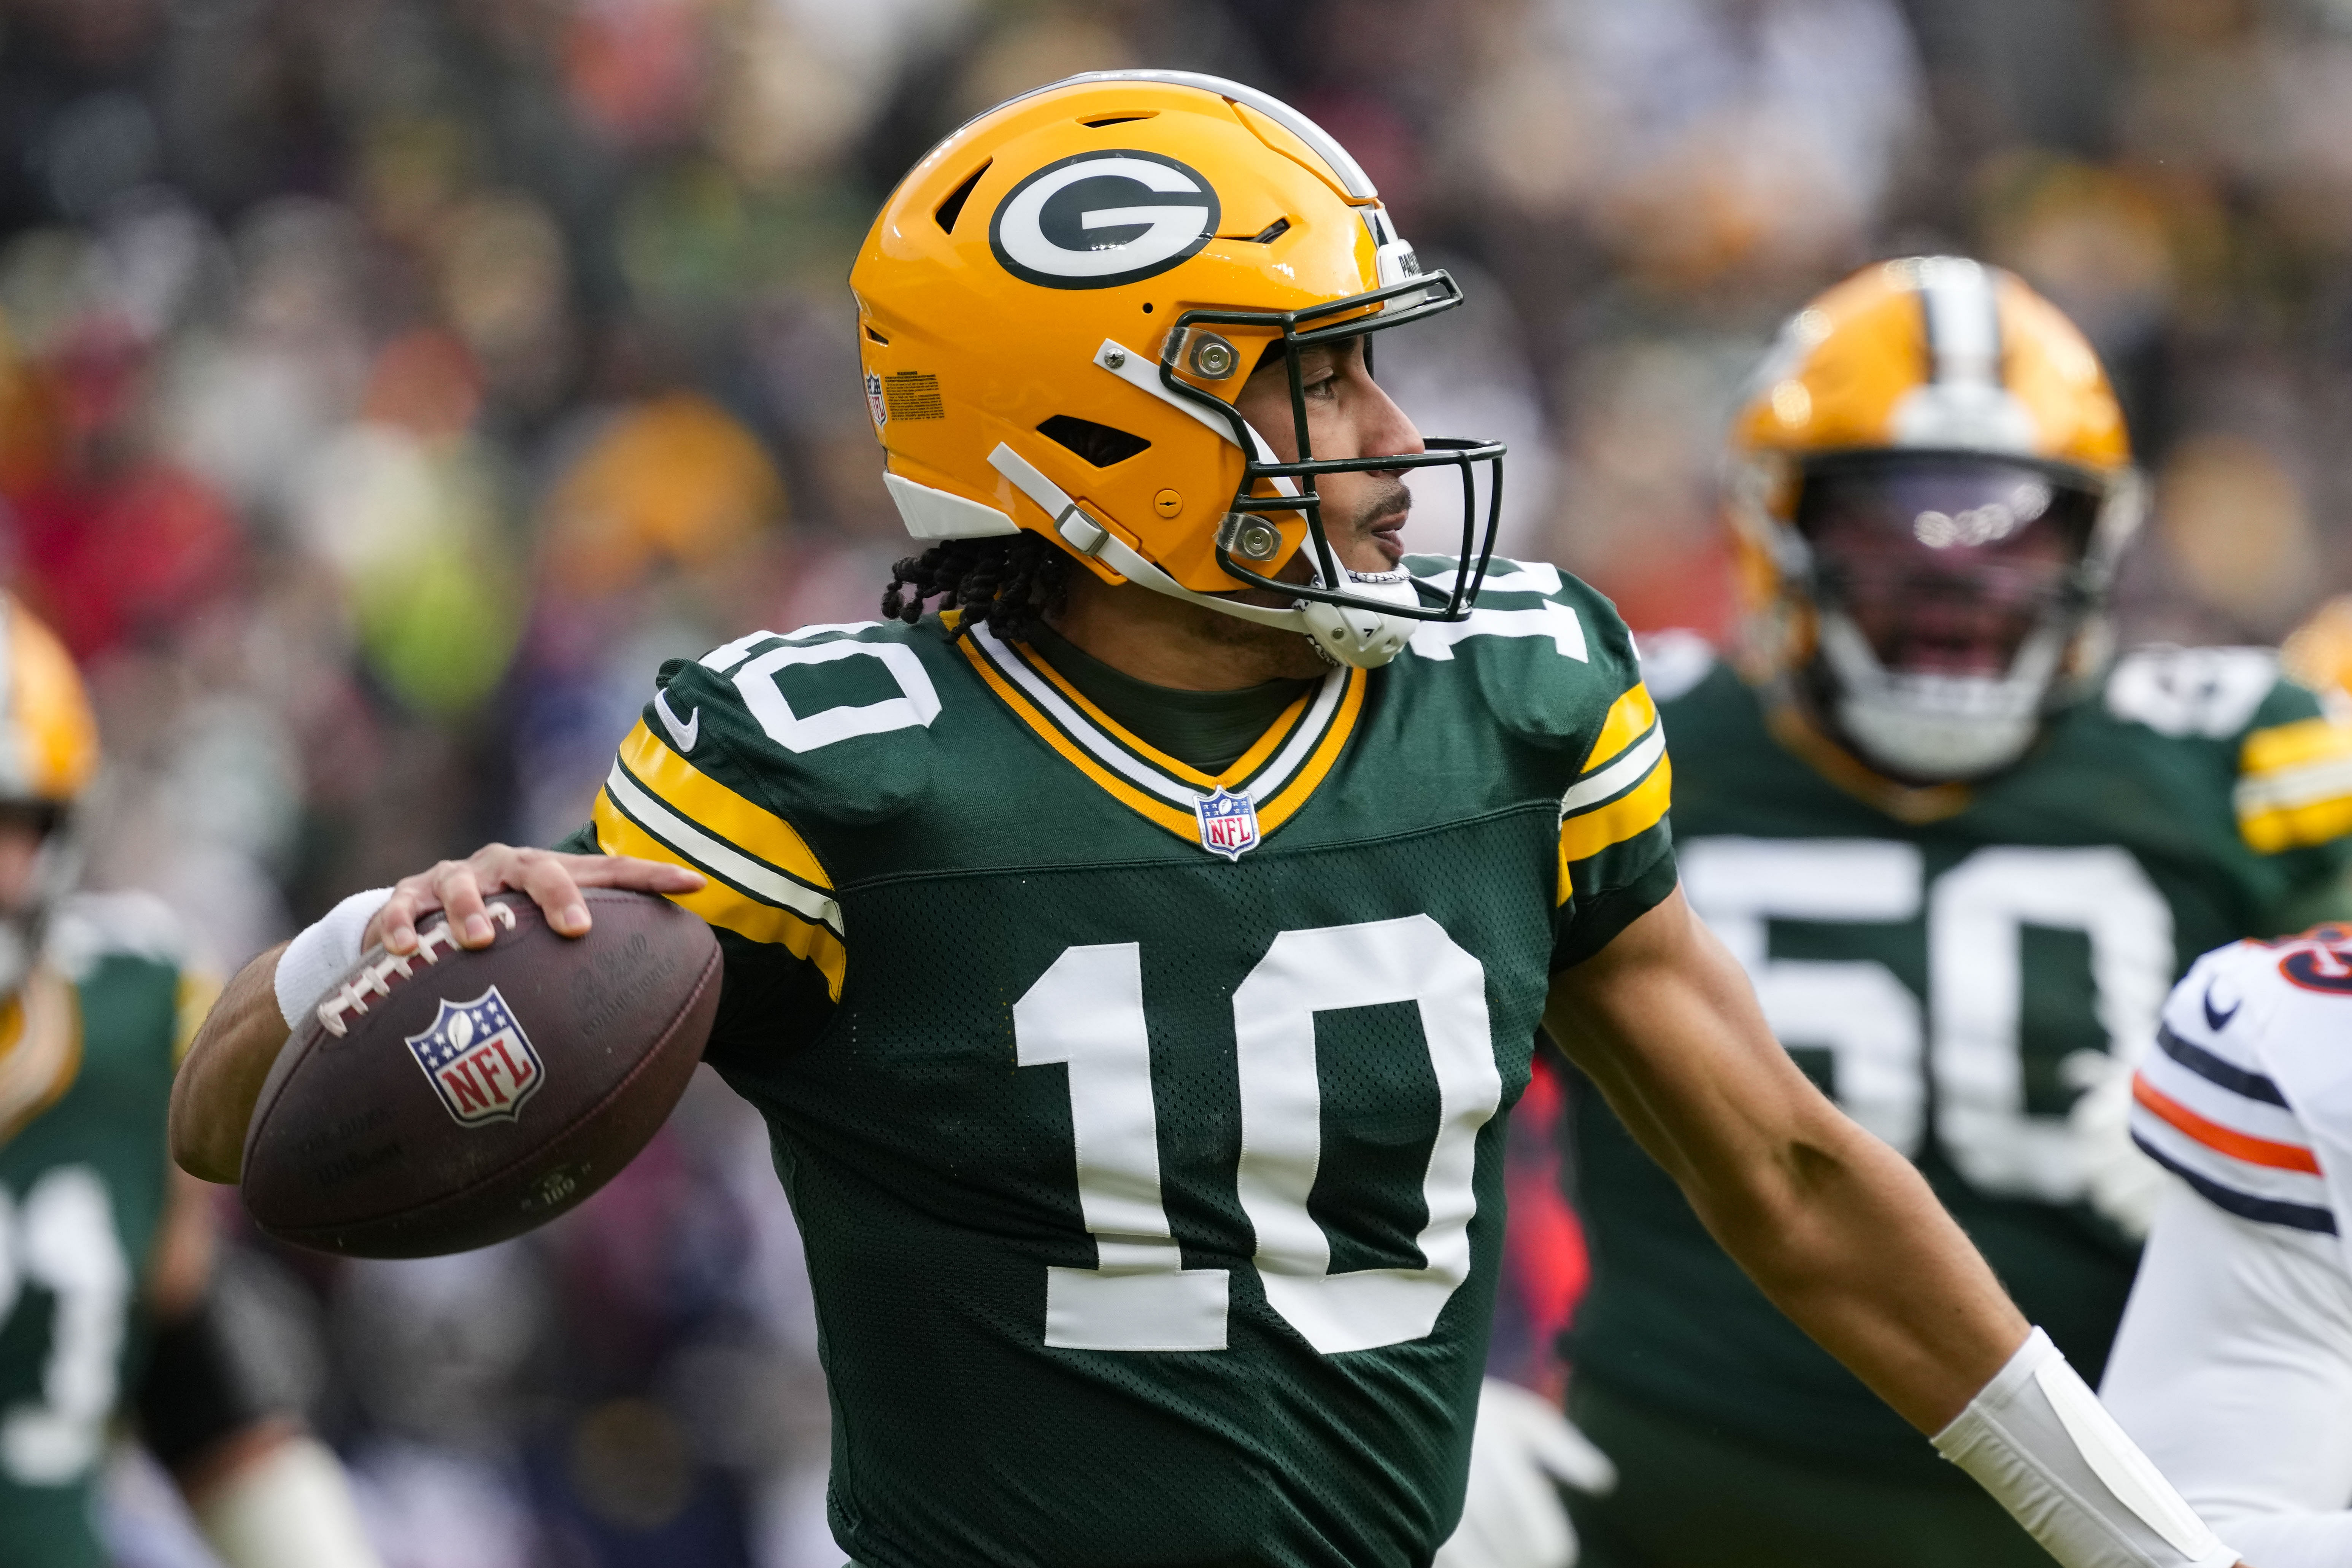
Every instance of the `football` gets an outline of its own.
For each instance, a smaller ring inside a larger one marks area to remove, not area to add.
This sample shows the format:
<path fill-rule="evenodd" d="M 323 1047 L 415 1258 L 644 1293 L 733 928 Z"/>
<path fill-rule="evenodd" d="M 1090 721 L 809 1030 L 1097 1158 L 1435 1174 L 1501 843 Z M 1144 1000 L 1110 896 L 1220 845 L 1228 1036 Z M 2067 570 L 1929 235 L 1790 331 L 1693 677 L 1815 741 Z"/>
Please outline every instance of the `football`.
<path fill-rule="evenodd" d="M 520 1234 L 575 1205 L 614 1175 L 651 1140 L 686 1089 L 710 1028 L 720 992 L 720 950 L 702 919 L 660 898 L 622 890 L 585 889 L 593 930 L 576 940 L 556 934 L 527 896 L 505 893 L 488 900 L 496 937 L 484 950 L 461 950 L 444 922 L 420 926 L 419 952 L 403 960 L 374 947 L 303 1019 L 272 1066 L 247 1130 L 241 1187 L 246 1205 L 265 1233 L 310 1248 L 363 1258 L 422 1257 L 471 1249 Z"/>

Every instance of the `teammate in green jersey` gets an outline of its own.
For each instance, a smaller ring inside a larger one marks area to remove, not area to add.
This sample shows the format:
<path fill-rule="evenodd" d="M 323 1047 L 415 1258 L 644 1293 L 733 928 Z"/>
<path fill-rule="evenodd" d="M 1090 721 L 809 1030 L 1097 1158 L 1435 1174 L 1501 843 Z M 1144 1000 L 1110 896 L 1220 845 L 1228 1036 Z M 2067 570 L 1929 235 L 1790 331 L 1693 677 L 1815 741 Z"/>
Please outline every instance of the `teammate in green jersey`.
<path fill-rule="evenodd" d="M 2099 605 L 2131 524 L 2121 417 L 2080 335 L 2015 279 L 1960 259 L 1933 258 L 1872 267 L 1797 315 L 1736 426 L 1741 542 L 1759 594 L 1738 668 L 1685 635 L 1644 640 L 1644 669 L 1675 749 L 1677 856 L 1690 903 L 1748 968 L 1777 1036 L 1853 1117 L 1917 1164 L 2017 1299 L 2089 1377 L 2103 1367 L 2137 1260 L 2135 1187 L 2152 1169 L 2121 1141 L 2121 1095 L 2170 984 L 2195 955 L 2230 940 L 2306 924 L 2352 855 L 2352 735 L 2260 649 L 2149 649 L 2107 663 Z M 1594 1095 L 1583 1095 L 1574 1121 L 1596 1279 L 1572 1329 L 1573 1418 L 1617 1463 L 1616 1490 L 1575 1507 L 1588 1568 L 1983 1568 L 2047 1563 L 2043 1552 L 1747 1281 Z"/>
<path fill-rule="evenodd" d="M 1500 1115 L 1523 1087 L 1539 1020 L 1563 1034 L 1766 1289 L 1905 1414 L 2039 1520 L 2078 1568 L 2235 1562 L 2153 1475 L 2137 1511 L 2099 1479 L 2137 1457 L 2014 1309 L 1910 1167 L 1833 1110 L 1769 1037 L 1744 978 L 1675 890 L 1664 740 L 1623 627 L 1603 599 L 1549 567 L 1488 561 L 1499 446 L 1422 438 L 1370 375 L 1369 336 L 1458 302 L 1452 279 L 1421 268 L 1346 152 L 1289 107 L 1237 83 L 1146 71 L 1070 80 L 998 107 L 929 153 L 885 205 L 853 274 L 868 400 L 901 515 L 929 548 L 899 565 L 880 623 L 755 633 L 666 670 L 595 805 L 593 856 L 489 847 L 357 900 L 239 976 L 207 1023 L 174 1097 L 175 1147 L 193 1171 L 233 1179 L 257 1087 L 290 1027 L 372 932 L 402 952 L 430 909 L 479 946 L 485 889 L 522 889 L 576 933 L 581 883 L 662 890 L 718 927 L 728 969 L 709 1058 L 765 1114 L 806 1241 L 835 1417 L 831 1520 L 842 1544 L 869 1564 L 1426 1564 L 1460 1511 L 1502 1227 Z M 1466 517 L 1459 556 L 1404 556 L 1405 468 L 1461 480 Z M 2057 1396 L 2087 1405 L 2079 1443 L 2052 1413 Z"/>
<path fill-rule="evenodd" d="M 135 1413 L 150 1447 L 173 1473 L 215 1549 L 231 1568 L 370 1568 L 373 1563 L 335 1462 L 269 1394 L 278 1381 L 245 1359 L 253 1348 L 224 1331 L 213 1295 L 209 1193 L 168 1163 L 164 1128 L 176 1057 L 212 999 L 213 987 L 185 970 L 169 913 L 142 894 L 74 895 L 67 812 L 98 764 L 97 734 L 77 673 L 60 643 L 13 601 L 0 596 L 0 1561 L 14 1568 L 96 1568 L 108 1560 L 100 1531 L 100 1477 L 119 1414 Z"/>

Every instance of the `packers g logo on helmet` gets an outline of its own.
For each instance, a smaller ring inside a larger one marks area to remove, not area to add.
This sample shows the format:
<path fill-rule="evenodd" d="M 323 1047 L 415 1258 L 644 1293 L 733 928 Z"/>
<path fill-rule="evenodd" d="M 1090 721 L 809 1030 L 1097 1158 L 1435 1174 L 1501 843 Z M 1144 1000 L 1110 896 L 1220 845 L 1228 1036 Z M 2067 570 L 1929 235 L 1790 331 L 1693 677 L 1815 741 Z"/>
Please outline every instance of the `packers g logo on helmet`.
<path fill-rule="evenodd" d="M 997 259 L 1014 276 L 1031 283 L 1059 289 L 1097 289 L 1134 282 L 1158 275 L 1199 252 L 1215 231 L 1222 213 L 1217 195 L 1204 176 L 1176 159 L 1134 149 L 1077 154 L 1047 165 L 1022 180 L 1000 205 L 991 225 L 990 242 Z"/>

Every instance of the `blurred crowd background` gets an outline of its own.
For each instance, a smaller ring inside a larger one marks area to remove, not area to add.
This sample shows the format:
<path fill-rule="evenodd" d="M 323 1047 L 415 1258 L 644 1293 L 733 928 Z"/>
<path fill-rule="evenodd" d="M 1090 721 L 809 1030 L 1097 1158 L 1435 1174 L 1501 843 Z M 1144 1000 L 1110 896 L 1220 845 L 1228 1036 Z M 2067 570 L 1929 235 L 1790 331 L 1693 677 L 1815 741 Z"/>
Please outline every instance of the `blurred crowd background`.
<path fill-rule="evenodd" d="M 1724 416 L 1780 318 L 1853 266 L 1887 253 L 1960 249 L 2016 268 L 2084 324 L 2117 375 L 2158 505 L 2123 589 L 2126 640 L 2273 640 L 2352 570 L 2352 0 L 0 0 L 0 575 L 65 635 L 91 679 L 111 760 L 89 817 L 92 879 L 161 892 L 225 971 L 358 889 L 494 837 L 548 843 L 577 824 L 657 664 L 757 626 L 867 618 L 905 539 L 887 500 L 857 378 L 845 273 L 868 218 L 901 170 L 966 115 L 1071 71 L 1143 64 L 1227 74 L 1288 97 L 1356 152 L 1426 260 L 1455 269 L 1475 303 L 1382 349 L 1383 376 L 1429 432 L 1503 436 L 1512 444 L 1507 551 L 1559 561 L 1612 593 L 1635 626 L 1721 630 L 1730 609 L 1711 495 Z M 837 1563 L 821 1521 L 825 1418 L 796 1245 L 755 1123 L 708 1083 L 646 1160 L 569 1221 L 514 1247 L 420 1265 L 343 1266 L 245 1247 L 238 1287 L 278 1314 L 320 1425 L 353 1463 L 372 1524 L 398 1568 Z M 1497 1352 L 1530 1380 L 1581 1265 L 1565 1231 Z M 194 1563 L 142 1510 L 152 1489 L 134 1467 L 121 1477 L 126 1560 Z"/>

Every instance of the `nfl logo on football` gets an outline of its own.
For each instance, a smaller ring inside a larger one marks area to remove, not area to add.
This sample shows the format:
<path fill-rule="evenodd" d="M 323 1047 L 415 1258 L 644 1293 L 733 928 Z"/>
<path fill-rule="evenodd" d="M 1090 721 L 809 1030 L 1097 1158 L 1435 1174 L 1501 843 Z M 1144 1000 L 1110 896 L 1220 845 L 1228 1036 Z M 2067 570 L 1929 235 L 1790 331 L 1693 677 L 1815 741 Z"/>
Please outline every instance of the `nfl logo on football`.
<path fill-rule="evenodd" d="M 543 1064 L 495 985 L 479 997 L 459 1005 L 440 999 L 436 1021 L 427 1030 L 406 1038 L 407 1045 L 451 1115 L 463 1125 L 497 1120 L 515 1121 L 523 1103 L 536 1092 L 543 1078 Z"/>
<path fill-rule="evenodd" d="M 1196 804 L 1201 842 L 1206 849 L 1233 860 L 1259 843 L 1260 832 L 1254 802 L 1249 795 L 1231 794 L 1221 786 L 1213 795 L 1200 798 Z"/>

